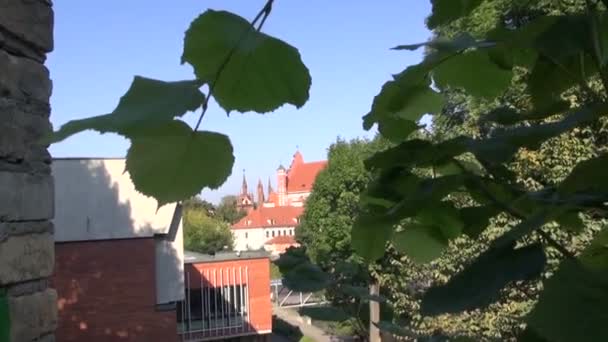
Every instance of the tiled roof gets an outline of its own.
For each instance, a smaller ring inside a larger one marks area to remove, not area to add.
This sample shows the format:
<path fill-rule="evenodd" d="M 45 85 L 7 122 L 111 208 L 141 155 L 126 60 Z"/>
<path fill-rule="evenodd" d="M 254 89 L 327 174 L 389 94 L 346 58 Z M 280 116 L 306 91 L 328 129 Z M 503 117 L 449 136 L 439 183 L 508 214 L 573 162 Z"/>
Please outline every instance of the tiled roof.
<path fill-rule="evenodd" d="M 243 218 L 232 226 L 233 229 L 245 229 L 269 227 L 294 227 L 298 224 L 296 219 L 303 213 L 303 207 L 285 206 L 279 206 L 277 207 L 258 207 L 257 209 L 253 210 Z"/>
<path fill-rule="evenodd" d="M 297 243 L 292 235 L 281 235 L 281 236 L 277 236 L 269 240 L 265 243 L 265 245 L 282 244 L 295 244 Z"/>
<path fill-rule="evenodd" d="M 311 191 L 316 177 L 319 172 L 327 165 L 327 161 L 316 161 L 318 162 L 300 163 L 294 163 L 293 167 L 289 170 L 287 182 L 287 193 L 296 192 Z"/>

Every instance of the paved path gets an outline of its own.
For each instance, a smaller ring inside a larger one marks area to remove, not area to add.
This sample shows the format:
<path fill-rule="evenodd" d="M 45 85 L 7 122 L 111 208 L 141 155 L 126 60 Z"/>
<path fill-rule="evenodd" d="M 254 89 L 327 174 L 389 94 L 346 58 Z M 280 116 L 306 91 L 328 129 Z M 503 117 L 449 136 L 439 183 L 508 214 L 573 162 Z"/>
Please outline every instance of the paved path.
<path fill-rule="evenodd" d="M 274 305 L 273 309 L 273 313 L 279 318 L 299 328 L 303 335 L 307 336 L 313 339 L 318 342 L 332 342 L 330 335 L 327 334 L 322 330 L 313 325 L 307 324 L 299 314 L 295 310 L 284 308 L 280 308 Z"/>

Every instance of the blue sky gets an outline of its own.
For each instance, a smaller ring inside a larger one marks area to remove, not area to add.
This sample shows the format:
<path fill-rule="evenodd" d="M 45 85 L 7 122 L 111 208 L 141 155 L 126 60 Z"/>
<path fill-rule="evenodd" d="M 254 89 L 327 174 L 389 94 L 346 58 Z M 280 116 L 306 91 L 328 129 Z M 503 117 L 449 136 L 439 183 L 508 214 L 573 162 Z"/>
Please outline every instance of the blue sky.
<path fill-rule="evenodd" d="M 422 59 L 421 52 L 390 51 L 390 47 L 400 44 L 426 41 L 430 35 L 423 22 L 430 12 L 430 3 L 426 0 L 354 1 L 276 0 L 272 13 L 264 27 L 264 31 L 297 47 L 312 76 L 312 83 L 309 102 L 299 110 L 286 105 L 268 115 L 234 113 L 229 117 L 213 102 L 203 122 L 203 129 L 221 132 L 231 137 L 236 159 L 232 174 L 224 185 L 216 191 L 203 191 L 203 197 L 216 203 L 223 195 L 239 192 L 244 168 L 252 191 L 261 177 L 265 186 L 269 175 L 275 183 L 275 170 L 280 163 L 288 166 L 297 146 L 307 161 L 325 159 L 328 146 L 339 136 L 347 139 L 374 134 L 362 129 L 361 118 L 369 109 L 382 84 L 394 74 Z M 70 120 L 111 112 L 136 75 L 165 80 L 193 79 L 192 69 L 187 65 L 180 65 L 183 36 L 191 21 L 208 8 L 229 10 L 251 20 L 264 4 L 265 0 L 183 0 L 175 1 L 111 0 L 101 1 L 55 1 L 55 50 L 50 55 L 47 63 L 53 80 L 52 113 L 51 119 L 55 128 Z M 83 132 L 51 147 L 51 154 L 56 157 L 124 157 L 129 143 L 117 135 Z M 184 117 L 192 126 L 198 115 L 192 113 Z"/>

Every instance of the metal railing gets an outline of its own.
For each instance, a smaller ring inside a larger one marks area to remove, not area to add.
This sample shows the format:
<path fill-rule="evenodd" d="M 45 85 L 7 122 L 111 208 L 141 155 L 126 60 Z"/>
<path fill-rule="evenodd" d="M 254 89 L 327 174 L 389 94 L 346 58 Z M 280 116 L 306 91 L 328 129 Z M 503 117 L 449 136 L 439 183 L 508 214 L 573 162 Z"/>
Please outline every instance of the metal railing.
<path fill-rule="evenodd" d="M 281 279 L 271 280 L 270 287 L 271 285 L 271 299 L 273 303 L 279 307 L 287 308 L 292 307 L 299 307 L 321 305 L 327 303 L 324 297 L 318 293 L 294 291 L 284 286 Z"/>

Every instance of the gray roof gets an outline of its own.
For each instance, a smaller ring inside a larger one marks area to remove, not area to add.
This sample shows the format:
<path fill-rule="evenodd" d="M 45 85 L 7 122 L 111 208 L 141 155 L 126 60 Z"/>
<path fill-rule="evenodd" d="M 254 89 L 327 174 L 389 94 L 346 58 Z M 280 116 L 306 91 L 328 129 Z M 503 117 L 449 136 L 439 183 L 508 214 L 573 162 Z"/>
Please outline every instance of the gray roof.
<path fill-rule="evenodd" d="M 219 252 L 213 255 L 200 253 L 191 251 L 184 250 L 184 264 L 201 263 L 211 262 L 218 261 L 226 261 L 248 259 L 270 258 L 270 253 L 266 251 L 247 251 L 233 252 L 235 251 L 227 252 Z"/>

